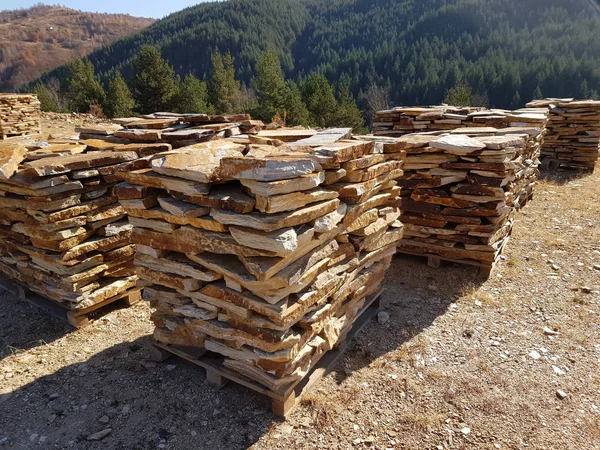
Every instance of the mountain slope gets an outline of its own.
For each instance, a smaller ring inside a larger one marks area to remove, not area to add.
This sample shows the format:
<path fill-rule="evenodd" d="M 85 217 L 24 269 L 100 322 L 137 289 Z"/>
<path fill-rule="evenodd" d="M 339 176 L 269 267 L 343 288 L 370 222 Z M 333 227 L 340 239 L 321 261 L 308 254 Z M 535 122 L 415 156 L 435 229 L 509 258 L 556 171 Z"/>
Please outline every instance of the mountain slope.
<path fill-rule="evenodd" d="M 117 68 L 127 77 L 130 73 L 130 61 L 142 44 L 156 45 L 181 76 L 189 71 L 202 78 L 210 68 L 210 51 L 217 47 L 222 51 L 230 51 L 236 59 L 237 76 L 246 83 L 250 82 L 257 55 L 266 48 L 273 48 L 278 53 L 287 76 L 299 80 L 312 71 L 320 70 L 334 83 L 343 74 L 349 75 L 354 93 L 358 94 L 372 83 L 389 87 L 391 104 L 428 104 L 442 101 L 448 89 L 466 81 L 477 95 L 496 107 L 518 107 L 535 96 L 597 96 L 600 91 L 600 42 L 597 38 L 600 16 L 589 0 L 381 0 L 230 0 L 226 2 L 204 3 L 178 12 L 133 35 L 92 53 L 90 57 L 103 81 Z M 51 74 L 60 77 L 60 70 Z"/>
<path fill-rule="evenodd" d="M 153 19 L 138 18 L 125 15 L 88 13 L 62 7 L 38 5 L 28 9 L 0 12 L 0 91 L 9 91 L 20 85 L 36 79 L 42 74 L 75 58 L 84 56 L 95 49 L 111 43 L 126 35 L 140 30 L 153 23 Z"/>

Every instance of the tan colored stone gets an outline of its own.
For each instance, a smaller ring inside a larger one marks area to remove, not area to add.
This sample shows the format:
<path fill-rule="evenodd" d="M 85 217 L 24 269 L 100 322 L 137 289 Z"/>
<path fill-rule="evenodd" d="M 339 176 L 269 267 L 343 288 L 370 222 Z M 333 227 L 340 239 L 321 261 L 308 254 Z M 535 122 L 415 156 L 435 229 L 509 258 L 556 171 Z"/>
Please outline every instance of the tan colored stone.
<path fill-rule="evenodd" d="M 222 254 L 229 254 L 241 256 L 274 256 L 273 252 L 263 250 L 255 249 L 238 244 L 232 236 L 228 233 L 217 233 L 199 229 L 188 226 L 184 226 L 176 230 L 170 234 L 159 233 L 143 229 L 135 229 L 132 238 L 132 243 L 146 245 L 158 249 L 163 249 L 175 251 L 182 253 L 190 253 L 210 252 Z"/>
<path fill-rule="evenodd" d="M 94 251 L 103 252 L 109 251 L 127 244 L 128 246 L 132 232 L 128 231 L 119 235 L 108 237 L 93 237 L 70 249 L 62 255 L 61 260 L 64 261 L 68 261 Z"/>
<path fill-rule="evenodd" d="M 229 230 L 233 238 L 240 244 L 250 247 L 269 251 L 282 256 L 286 255 L 295 251 L 298 246 L 296 231 L 292 228 L 286 228 L 270 232 L 266 232 L 249 228 L 231 226 Z"/>
<path fill-rule="evenodd" d="M 161 233 L 171 233 L 180 227 L 179 226 L 165 221 L 161 220 L 146 219 L 133 216 L 129 216 L 129 220 L 132 225 L 137 228 L 143 228 L 152 230 Z"/>
<path fill-rule="evenodd" d="M 19 164 L 25 159 L 27 151 L 25 147 L 19 146 L 8 146 L 4 147 L 0 147 L 0 179 L 6 179 L 11 178 L 13 174 L 17 171 Z"/>
<path fill-rule="evenodd" d="M 268 182 L 264 182 L 252 180 L 240 180 L 243 186 L 249 189 L 254 195 L 268 196 L 281 195 L 301 191 L 305 191 L 317 187 L 325 180 L 325 176 L 324 172 L 316 172 L 296 178 Z"/>
<path fill-rule="evenodd" d="M 196 218 L 206 216 L 210 213 L 210 207 L 200 207 L 194 204 L 181 201 L 169 196 L 158 196 L 158 202 L 162 208 L 174 216 L 181 217 Z"/>
<path fill-rule="evenodd" d="M 356 182 L 354 183 L 362 182 L 374 179 L 384 174 L 397 170 L 401 170 L 402 166 L 402 162 L 396 161 L 389 161 L 373 165 L 367 168 L 350 172 L 340 181 L 345 182 Z"/>
<path fill-rule="evenodd" d="M 260 281 L 265 281 L 276 276 L 289 266 L 296 264 L 302 259 L 308 257 L 313 259 L 310 261 L 317 261 L 321 258 L 327 257 L 339 247 L 332 239 L 339 233 L 339 228 L 328 233 L 324 233 L 315 237 L 310 228 L 305 232 L 299 234 L 298 239 L 299 243 L 298 247 L 294 252 L 283 257 L 240 257 L 239 259 L 245 267 L 246 271 Z"/>
<path fill-rule="evenodd" d="M 270 214 L 296 210 L 312 203 L 338 198 L 338 193 L 320 188 L 313 188 L 315 189 L 268 197 L 256 195 L 256 208 L 261 212 Z"/>
<path fill-rule="evenodd" d="M 219 177 L 219 170 L 221 159 L 225 157 L 237 157 L 242 156 L 245 146 L 228 142 L 223 140 L 218 140 L 193 145 L 177 149 L 175 152 L 153 160 L 151 164 L 153 171 L 168 176 L 182 178 L 201 183 L 209 183 L 217 181 Z"/>
<path fill-rule="evenodd" d="M 339 207 L 334 211 L 323 216 L 315 220 L 314 224 L 315 226 L 315 232 L 322 233 L 329 232 L 337 228 L 339 224 L 343 219 L 346 213 L 347 209 L 347 205 L 344 203 L 340 203 Z"/>
<path fill-rule="evenodd" d="M 172 195 L 180 200 L 202 206 L 241 213 L 247 213 L 253 210 L 255 205 L 255 200 L 243 193 L 238 185 L 232 184 L 226 184 L 222 185 L 211 185 L 210 192 L 206 195 L 188 195 L 176 192 L 171 192 Z"/>
<path fill-rule="evenodd" d="M 184 277 L 196 279 L 203 282 L 211 282 L 222 278 L 222 276 L 204 267 L 199 265 L 185 257 L 183 254 L 176 254 L 172 253 L 165 257 L 156 258 L 149 255 L 137 253 L 135 257 L 135 263 L 155 271 L 160 271 L 177 274 Z"/>
<path fill-rule="evenodd" d="M 344 140 L 314 149 L 314 154 L 319 157 L 319 162 L 337 163 L 341 163 L 360 158 L 368 154 L 373 153 L 375 144 L 371 142 Z"/>
<path fill-rule="evenodd" d="M 365 156 L 342 163 L 341 168 L 346 170 L 349 172 L 364 169 L 372 166 L 386 161 L 389 159 L 389 155 L 379 154 L 371 154 Z"/>
<path fill-rule="evenodd" d="M 108 152 L 95 152 L 70 156 L 60 157 L 46 158 L 24 164 L 25 173 L 34 176 L 50 176 L 69 172 L 73 170 L 79 170 L 111 165 L 123 162 L 136 160 L 138 157 L 136 153 L 132 152 Z"/>
<path fill-rule="evenodd" d="M 209 190 L 209 186 L 208 185 L 161 175 L 154 172 L 150 169 L 143 169 L 138 171 L 124 172 L 121 174 L 122 178 L 127 182 L 131 184 L 140 185 L 160 189 L 179 192 L 190 195 L 201 195 L 208 194 Z"/>
<path fill-rule="evenodd" d="M 222 158 L 220 172 L 222 179 L 254 180 L 267 182 L 295 178 L 310 174 L 320 169 L 319 165 L 312 157 L 305 155 L 292 156 L 290 155 L 274 155 L 270 157 L 230 157 Z"/>
<path fill-rule="evenodd" d="M 341 169 L 333 170 L 326 170 L 323 172 L 325 175 L 325 180 L 323 184 L 326 185 L 331 185 L 337 182 L 343 178 L 347 175 L 347 171 L 345 169 L 339 168 Z"/>
<path fill-rule="evenodd" d="M 340 203 L 338 199 L 334 199 L 310 205 L 294 211 L 267 215 L 260 213 L 241 214 L 232 212 L 216 210 L 211 211 L 211 216 L 220 223 L 228 225 L 234 225 L 252 228 L 268 232 L 277 230 L 282 228 L 298 226 L 312 221 L 324 215 L 337 209 Z"/>
<path fill-rule="evenodd" d="M 476 152 L 485 148 L 485 144 L 479 140 L 463 135 L 447 135 L 434 140 L 430 142 L 430 146 L 434 148 L 441 149 L 448 153 L 456 155 L 467 155 Z"/>
<path fill-rule="evenodd" d="M 39 222 L 45 224 L 55 223 L 59 221 L 64 220 L 82 215 L 94 210 L 117 202 L 116 196 L 109 196 L 111 197 L 102 198 L 79 204 L 79 205 L 53 212 L 48 213 L 41 211 L 28 210 L 28 213 Z"/>

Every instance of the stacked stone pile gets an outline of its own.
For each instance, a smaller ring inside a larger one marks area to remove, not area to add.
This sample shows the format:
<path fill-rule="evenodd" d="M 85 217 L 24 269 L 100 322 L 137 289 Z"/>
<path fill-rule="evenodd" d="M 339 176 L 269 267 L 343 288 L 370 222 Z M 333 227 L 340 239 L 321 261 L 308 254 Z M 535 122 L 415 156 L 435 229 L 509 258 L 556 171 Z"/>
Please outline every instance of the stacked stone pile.
<path fill-rule="evenodd" d="M 262 144 L 241 145 L 227 140 L 213 141 L 190 148 L 182 148 L 152 161 L 151 168 L 123 173 L 124 182 L 115 189 L 133 227 L 132 241 L 137 245 L 135 260 L 144 296 L 154 308 L 155 338 L 159 343 L 200 347 L 222 357 L 222 366 L 259 383 L 275 392 L 283 393 L 306 374 L 324 354 L 338 344 L 378 292 L 403 230 L 398 218 L 396 179 L 402 175 L 402 151 L 396 146 L 358 140 L 339 139 L 348 133 L 326 133 L 291 144 L 269 136 L 277 146 Z"/>
<path fill-rule="evenodd" d="M 442 259 L 477 265 L 490 271 L 508 241 L 517 211 L 531 198 L 537 174 L 539 145 L 536 141 L 535 129 L 529 133 L 511 134 L 509 129 L 485 134 L 478 132 L 470 135 L 468 130 L 459 130 L 440 136 L 424 134 L 416 134 L 399 138 L 397 143 L 407 151 L 404 169 L 406 173 L 399 183 L 402 190 L 402 221 L 405 225 L 404 238 L 398 245 L 399 252 L 423 256 L 433 256 Z"/>
<path fill-rule="evenodd" d="M 119 171 L 137 169 L 150 166 L 150 157 L 139 156 L 165 150 L 164 146 L 126 145 L 118 151 L 91 151 L 83 144 L 77 142 L 57 143 L 50 142 L 25 146 L 3 145 L 0 151 L 0 273 L 70 310 L 82 310 L 124 294 L 136 288 L 137 278 L 133 264 L 134 248 L 130 243 L 131 229 L 122 206 L 118 202 L 113 190 L 119 180 Z"/>
<path fill-rule="evenodd" d="M 542 151 L 542 157 L 543 165 L 555 169 L 561 166 L 571 168 L 594 171 L 599 155 L 600 131 L 600 101 L 565 99 L 547 99 L 530 102 L 527 106 L 531 108 L 542 109 L 549 109 L 549 118 L 547 126 L 547 131 Z"/>
<path fill-rule="evenodd" d="M 161 143 L 168 144 L 175 148 L 182 147 L 197 143 L 226 138 L 255 135 L 265 128 L 261 121 L 252 120 L 248 114 L 226 115 L 155 113 L 147 116 L 114 119 L 112 123 L 100 124 L 77 128 L 76 131 L 80 133 L 80 138 L 88 145 L 105 147 L 109 144 L 142 143 Z"/>
<path fill-rule="evenodd" d="M 546 114 L 544 110 L 536 111 L 524 109 L 514 111 L 468 107 L 455 107 L 443 105 L 435 107 L 397 107 L 390 110 L 376 112 L 373 125 L 373 131 L 374 135 L 396 137 L 412 133 L 433 132 L 442 132 L 465 127 L 491 127 L 495 128 L 516 127 L 527 127 L 536 126 L 543 129 L 546 121 Z"/>
<path fill-rule="evenodd" d="M 41 118 L 40 103 L 36 95 L 32 94 L 14 94 L 0 93 L 0 139 L 4 139 L 12 136 L 19 136 L 37 134 L 41 133 Z"/>

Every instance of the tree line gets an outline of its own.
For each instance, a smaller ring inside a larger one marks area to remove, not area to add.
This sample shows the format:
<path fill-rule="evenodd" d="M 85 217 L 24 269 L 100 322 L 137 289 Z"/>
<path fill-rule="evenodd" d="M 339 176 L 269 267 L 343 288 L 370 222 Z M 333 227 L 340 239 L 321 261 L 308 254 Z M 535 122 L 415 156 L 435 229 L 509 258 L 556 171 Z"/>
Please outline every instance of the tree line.
<path fill-rule="evenodd" d="M 291 79 L 299 88 L 315 72 L 323 74 L 334 88 L 338 103 L 341 80 L 349 79 L 350 90 L 368 118 L 374 106 L 440 104 L 455 87 L 465 87 L 474 102 L 491 107 L 512 109 L 520 107 L 535 97 L 569 97 L 596 98 L 600 93 L 600 41 L 597 37 L 600 26 L 600 15 L 589 0 L 230 0 L 226 2 L 204 2 L 171 15 L 147 28 L 94 52 L 89 57 L 101 82 L 107 84 L 116 68 L 128 80 L 134 73 L 133 61 L 142 45 L 156 46 L 183 80 L 188 73 L 209 81 L 213 48 L 235 56 L 235 77 L 251 91 L 259 56 L 267 49 L 275 50 L 287 82 Z M 64 72 L 56 70 L 44 78 L 63 78 Z"/>
<path fill-rule="evenodd" d="M 206 79 L 197 77 L 190 72 L 181 78 L 156 47 L 147 45 L 142 47 L 132 62 L 131 76 L 126 80 L 119 70 L 115 70 L 105 89 L 96 74 L 93 63 L 87 58 L 74 60 L 67 65 L 66 75 L 62 82 L 55 78 L 36 84 L 33 89 L 40 99 L 43 111 L 90 112 L 113 118 L 163 111 L 182 113 L 226 114 L 248 112 L 254 118 L 269 122 L 276 120 L 291 126 L 297 125 L 322 127 L 339 126 L 350 127 L 359 132 L 364 129 L 365 121 L 350 88 L 350 79 L 343 75 L 335 86 L 321 73 L 313 73 L 298 84 L 285 78 L 278 55 L 272 50 L 265 51 L 258 56 L 251 81 L 248 86 L 236 79 L 234 59 L 229 52 L 221 53 L 217 48 L 212 52 L 210 71 Z"/>

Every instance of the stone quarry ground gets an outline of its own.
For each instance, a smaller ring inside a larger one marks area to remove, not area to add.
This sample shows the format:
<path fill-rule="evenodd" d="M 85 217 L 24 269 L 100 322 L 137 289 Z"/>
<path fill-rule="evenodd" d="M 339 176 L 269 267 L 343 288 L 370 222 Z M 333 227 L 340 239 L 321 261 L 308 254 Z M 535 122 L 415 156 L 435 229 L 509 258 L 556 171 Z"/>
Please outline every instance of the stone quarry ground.
<path fill-rule="evenodd" d="M 447 264 L 438 269 L 428 268 L 421 259 L 396 257 L 386 281 L 385 309 L 390 319 L 382 325 L 373 319 L 350 344 L 349 350 L 305 398 L 286 423 L 273 415 L 266 398 L 232 383 L 217 392 L 206 386 L 203 370 L 176 358 L 157 364 L 150 360 L 151 335 L 150 308 L 144 303 L 109 313 L 86 329 L 76 331 L 5 292 L 0 293 L 0 448 L 149 449 L 325 448 L 476 449 L 592 449 L 600 447 L 600 174 L 578 177 L 565 173 L 540 181 L 533 200 L 519 216 L 511 241 L 489 281 L 478 282 L 476 268 Z M 87 441 L 88 436 L 108 429 L 102 441 Z M 55 131 L 66 131 L 72 124 L 60 124 Z"/>

